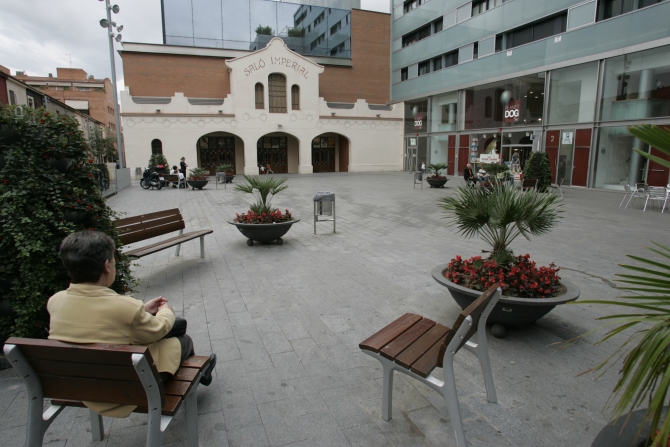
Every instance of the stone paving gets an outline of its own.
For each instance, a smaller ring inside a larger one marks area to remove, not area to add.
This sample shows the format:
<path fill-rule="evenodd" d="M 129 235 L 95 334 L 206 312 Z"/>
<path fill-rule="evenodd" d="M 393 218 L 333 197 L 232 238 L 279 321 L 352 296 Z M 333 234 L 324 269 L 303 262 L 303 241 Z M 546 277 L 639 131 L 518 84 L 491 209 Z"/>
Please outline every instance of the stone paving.
<path fill-rule="evenodd" d="M 206 258 L 200 259 L 198 241 L 185 244 L 178 258 L 171 249 L 139 260 L 134 270 L 141 283 L 134 296 L 143 300 L 160 295 L 168 297 L 177 314 L 186 317 L 198 354 L 217 353 L 219 361 L 212 385 L 198 389 L 200 446 L 451 446 L 456 445 L 444 402 L 438 394 L 413 380 L 395 374 L 393 421 L 381 420 L 382 374 L 377 362 L 359 351 L 358 343 L 405 312 L 419 313 L 449 326 L 460 311 L 447 292 L 430 277 L 431 268 L 459 254 L 471 257 L 487 247 L 479 240 L 464 240 L 447 227 L 435 200 L 451 193 L 463 180 L 451 178 L 446 189 L 412 189 L 412 176 L 406 173 L 288 175 L 290 188 L 276 197 L 273 205 L 289 209 L 302 220 L 287 233 L 283 245 L 246 245 L 246 239 L 227 221 L 237 212 L 245 211 L 252 196 L 209 184 L 205 190 L 143 190 L 136 184 L 107 201 L 114 209 L 132 215 L 178 207 L 185 217 L 187 229 L 211 228 L 215 232 L 206 238 Z M 594 375 L 578 375 L 608 356 L 621 340 L 595 345 L 601 334 L 589 335 L 574 345 L 559 349 L 563 343 L 598 326 L 594 319 L 617 309 L 607 306 L 561 305 L 533 326 L 509 331 L 505 339 L 488 338 L 499 404 L 486 403 L 483 382 L 476 358 L 465 351 L 456 356 L 457 384 L 467 440 L 472 446 L 589 446 L 607 419 L 606 404 L 616 377 L 615 369 L 596 381 Z M 606 298 L 615 295 L 612 280 L 626 254 L 641 254 L 650 240 L 665 242 L 665 225 L 670 218 L 656 209 L 643 213 L 639 203 L 627 209 L 619 208 L 621 193 L 566 188 L 562 220 L 548 236 L 529 241 L 519 239 L 512 245 L 516 253 L 530 253 L 538 263 L 561 265 L 562 275 L 580 287 L 583 298 Z M 47 432 L 45 446 L 144 446 L 147 417 L 136 414 L 126 419 L 105 419 L 105 438 L 101 443 L 91 441 L 86 409 L 66 409 Z M 20 446 L 24 443 L 27 401 L 22 381 L 10 370 L 0 372 L 0 446 Z M 322 189 L 336 192 L 337 235 L 329 223 L 318 224 L 318 235 L 312 233 L 312 195 Z M 164 446 L 185 446 L 185 419 L 182 411 L 167 431 Z"/>

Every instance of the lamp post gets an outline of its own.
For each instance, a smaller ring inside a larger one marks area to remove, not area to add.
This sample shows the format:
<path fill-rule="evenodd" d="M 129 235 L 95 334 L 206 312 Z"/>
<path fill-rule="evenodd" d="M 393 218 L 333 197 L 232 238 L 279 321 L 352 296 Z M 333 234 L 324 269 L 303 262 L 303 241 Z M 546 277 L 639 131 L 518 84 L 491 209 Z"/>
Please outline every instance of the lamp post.
<path fill-rule="evenodd" d="M 106 9 L 107 19 L 100 19 L 100 25 L 104 28 L 108 28 L 108 35 L 110 58 L 112 73 L 113 95 L 117 143 L 119 162 L 120 168 L 124 167 L 121 132 L 118 101 L 115 64 L 114 51 L 114 40 L 120 42 L 122 38 L 121 34 L 114 34 L 114 28 L 116 28 L 117 32 L 121 32 L 123 28 L 122 24 L 119 26 L 111 20 L 111 14 L 113 11 L 116 15 L 121 9 L 116 5 L 110 6 L 110 0 L 104 0 L 106 5 Z"/>

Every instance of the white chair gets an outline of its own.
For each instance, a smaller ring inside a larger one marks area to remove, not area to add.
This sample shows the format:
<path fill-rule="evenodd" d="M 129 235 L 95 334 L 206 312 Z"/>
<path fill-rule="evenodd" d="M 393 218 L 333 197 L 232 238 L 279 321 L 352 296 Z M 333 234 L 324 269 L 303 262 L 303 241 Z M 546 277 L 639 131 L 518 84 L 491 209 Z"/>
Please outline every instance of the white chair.
<path fill-rule="evenodd" d="M 644 211 L 646 211 L 647 206 L 650 200 L 653 201 L 663 201 L 662 212 L 663 213 L 667 203 L 670 194 L 667 188 L 663 187 L 649 187 L 645 204 Z"/>
<path fill-rule="evenodd" d="M 625 208 L 626 208 L 630 205 L 631 201 L 634 203 L 636 199 L 640 198 L 642 199 L 646 199 L 647 195 L 647 185 L 642 183 L 636 183 L 634 191 L 633 189 L 629 187 L 630 188 L 632 193 Z"/>
<path fill-rule="evenodd" d="M 630 185 L 626 184 L 625 186 L 624 184 L 624 189 L 625 193 L 619 207 L 621 207 L 626 199 L 628 197 L 630 202 L 630 199 L 634 193 L 635 192 L 631 189 Z"/>
<path fill-rule="evenodd" d="M 559 193 L 560 193 L 561 198 L 563 198 L 562 185 L 564 181 L 564 178 L 561 178 L 558 183 L 554 185 L 555 184 L 550 185 L 550 187 L 553 191 L 554 189 Z"/>

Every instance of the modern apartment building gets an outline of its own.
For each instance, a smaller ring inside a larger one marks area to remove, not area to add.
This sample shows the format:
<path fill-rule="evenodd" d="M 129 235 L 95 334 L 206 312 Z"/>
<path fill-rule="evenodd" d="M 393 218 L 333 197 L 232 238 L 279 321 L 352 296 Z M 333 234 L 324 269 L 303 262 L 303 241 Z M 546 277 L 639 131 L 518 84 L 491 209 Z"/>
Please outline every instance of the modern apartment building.
<path fill-rule="evenodd" d="M 461 174 L 467 162 L 481 160 L 481 154 L 490 154 L 504 162 L 509 162 L 515 151 L 520 153 L 522 165 L 532 151 L 545 151 L 549 154 L 554 181 L 564 179 L 564 185 L 609 189 L 623 189 L 623 185 L 643 182 L 664 187 L 670 179 L 668 169 L 637 155 L 632 148 L 646 149 L 655 155 L 661 154 L 632 137 L 625 126 L 646 123 L 670 126 L 670 0 L 414 0 L 410 1 L 392 0 L 391 102 L 405 102 L 404 129 L 407 137 L 404 150 L 405 170 L 413 169 L 422 162 L 449 162 L 449 174 Z"/>
<path fill-rule="evenodd" d="M 124 42 L 122 52 L 125 88 L 121 95 L 122 112 L 128 167 L 144 167 L 152 153 L 162 153 L 173 166 L 184 156 L 189 167 L 204 167 L 213 174 L 222 164 L 232 164 L 237 174 L 258 174 L 260 165 L 270 165 L 275 173 L 291 173 L 397 171 L 402 170 L 403 104 L 388 105 L 390 90 L 390 14 L 343 8 L 345 0 L 325 0 L 316 5 L 258 0 L 222 0 L 186 2 L 163 0 L 166 43 L 161 45 Z M 291 34 L 305 34 L 298 36 L 255 34 L 256 23 L 261 31 L 291 29 Z M 230 28 L 228 12 L 237 18 L 235 26 L 242 30 L 237 40 L 231 40 L 237 30 Z M 325 32 L 326 36 L 314 46 L 299 44 L 300 39 L 318 38 Z M 175 11 L 185 3 L 188 7 L 180 15 Z M 266 44 L 259 36 L 271 38 Z M 202 21 L 211 18 L 208 28 Z M 339 40 L 342 32 L 347 36 L 346 40 Z"/>

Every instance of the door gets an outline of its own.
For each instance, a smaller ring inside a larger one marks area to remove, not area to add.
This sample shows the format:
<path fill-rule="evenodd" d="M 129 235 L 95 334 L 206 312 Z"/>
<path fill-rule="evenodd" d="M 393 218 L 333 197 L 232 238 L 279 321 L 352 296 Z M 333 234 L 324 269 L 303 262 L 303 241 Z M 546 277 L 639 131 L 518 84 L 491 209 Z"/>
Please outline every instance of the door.
<path fill-rule="evenodd" d="M 575 143 L 573 168 L 572 177 L 572 186 L 579 186 L 586 187 L 587 183 L 588 169 L 590 153 L 591 135 L 592 129 L 577 129 L 575 135 Z"/>
<path fill-rule="evenodd" d="M 552 175 L 552 183 L 556 183 L 561 180 L 557 178 L 557 166 L 559 145 L 560 131 L 556 130 L 547 131 L 546 136 L 545 150 L 548 155 L 550 163 Z"/>
<path fill-rule="evenodd" d="M 405 155 L 404 160 L 404 171 L 417 171 L 417 147 L 406 147 Z"/>
<path fill-rule="evenodd" d="M 571 185 L 572 180 L 573 162 L 574 140 L 575 133 L 574 130 L 561 130 L 558 162 L 557 169 L 557 177 L 559 180 L 563 177 L 565 185 Z"/>
<path fill-rule="evenodd" d="M 455 168 L 456 136 L 451 134 L 448 138 L 448 148 L 447 161 L 448 165 L 447 174 L 453 176 Z"/>
<path fill-rule="evenodd" d="M 347 138 L 343 136 L 339 136 L 339 172 L 348 172 L 349 160 L 349 142 Z"/>
<path fill-rule="evenodd" d="M 470 146 L 469 135 L 460 135 L 459 138 L 458 161 L 458 175 L 463 175 L 463 171 L 465 170 L 466 166 L 469 162 L 469 156 Z"/>
<path fill-rule="evenodd" d="M 312 147 L 312 159 L 313 171 L 314 173 L 323 172 L 335 172 L 335 164 L 336 136 L 321 136 L 313 138 Z"/>
<path fill-rule="evenodd" d="M 257 160 L 259 164 L 265 166 L 269 163 L 274 173 L 288 173 L 288 161 L 287 151 L 288 153 L 287 137 L 261 137 L 257 143 Z"/>
<path fill-rule="evenodd" d="M 667 167 L 662 166 L 655 162 L 650 160 L 649 165 L 647 177 L 647 184 L 651 186 L 665 187 L 668 183 L 668 179 L 670 171 Z M 670 156 L 667 155 L 652 147 L 651 150 L 651 155 L 656 156 L 665 160 L 670 160 Z"/>

